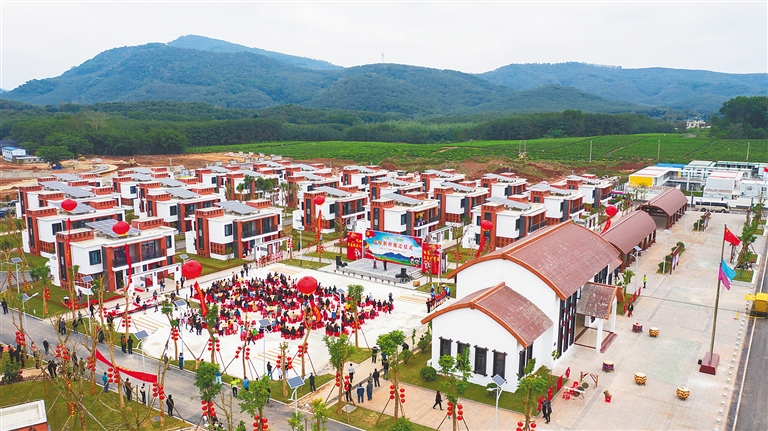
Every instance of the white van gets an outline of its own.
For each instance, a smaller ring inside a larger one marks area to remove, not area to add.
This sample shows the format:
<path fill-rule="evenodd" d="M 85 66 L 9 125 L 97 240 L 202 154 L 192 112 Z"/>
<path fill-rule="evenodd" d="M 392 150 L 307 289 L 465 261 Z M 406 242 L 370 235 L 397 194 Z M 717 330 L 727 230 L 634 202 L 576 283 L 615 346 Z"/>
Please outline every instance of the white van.
<path fill-rule="evenodd" d="M 712 200 L 703 198 L 694 199 L 694 209 L 704 212 L 708 210 L 712 212 L 728 213 L 731 211 L 731 207 L 729 201 L 719 200 Z"/>

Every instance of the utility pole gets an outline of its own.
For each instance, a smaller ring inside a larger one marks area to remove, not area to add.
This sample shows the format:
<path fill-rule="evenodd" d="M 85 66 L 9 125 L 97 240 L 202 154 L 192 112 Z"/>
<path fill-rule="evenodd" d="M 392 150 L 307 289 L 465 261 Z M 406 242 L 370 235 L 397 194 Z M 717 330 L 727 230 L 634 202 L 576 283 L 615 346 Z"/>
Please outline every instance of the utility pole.
<path fill-rule="evenodd" d="M 592 139 L 590 142 L 589 159 L 589 163 L 593 162 L 592 161 Z"/>
<path fill-rule="evenodd" d="M 661 160 L 660 159 L 660 140 L 658 140 L 657 153 L 657 161 Z"/>
<path fill-rule="evenodd" d="M 750 143 L 749 141 L 748 144 L 746 156 L 746 161 L 750 160 L 749 159 Z"/>

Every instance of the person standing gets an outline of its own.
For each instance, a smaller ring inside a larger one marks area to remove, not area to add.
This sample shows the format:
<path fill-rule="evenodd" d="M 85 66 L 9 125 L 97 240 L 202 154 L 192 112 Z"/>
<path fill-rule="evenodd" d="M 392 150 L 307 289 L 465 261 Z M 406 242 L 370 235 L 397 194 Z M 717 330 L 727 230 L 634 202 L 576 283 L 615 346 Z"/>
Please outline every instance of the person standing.
<path fill-rule="evenodd" d="M 47 367 L 49 374 L 52 379 L 55 379 L 56 377 L 56 364 L 55 360 L 53 360 L 49 362 Z"/>
<path fill-rule="evenodd" d="M 383 374 L 383 378 L 388 380 L 389 362 L 388 360 L 382 360 Z"/>
<path fill-rule="evenodd" d="M 316 391 L 315 382 L 315 377 L 313 373 L 311 373 L 309 377 L 310 392 L 312 392 Z"/>
<path fill-rule="evenodd" d="M 122 334 L 120 338 L 121 348 L 123 353 L 127 353 L 127 347 L 126 338 L 125 334 Z"/>
<path fill-rule="evenodd" d="M 349 380 L 350 384 L 352 384 L 355 371 L 354 367 L 352 363 L 350 363 L 348 369 Z"/>
<path fill-rule="evenodd" d="M 437 391 L 435 397 L 435 403 L 432 408 L 434 409 L 437 406 L 439 406 L 441 411 L 442 409 L 443 411 L 442 404 L 442 397 L 440 391 Z"/>
<path fill-rule="evenodd" d="M 44 338 L 43 344 L 44 350 L 44 354 L 47 356 L 49 353 L 50 344 L 49 343 L 46 338 L 45 340 Z"/>
<path fill-rule="evenodd" d="M 632 303 L 631 298 L 629 304 L 627 308 L 628 313 L 627 317 L 631 317 L 634 309 L 633 301 Z"/>
<path fill-rule="evenodd" d="M 243 380 L 243 388 L 245 391 L 249 391 L 249 380 L 246 375 L 246 377 Z"/>
<path fill-rule="evenodd" d="M 132 385 L 129 380 L 127 377 L 124 383 L 124 389 L 125 395 L 129 403 L 132 399 L 132 389 L 133 391 Z"/>
<path fill-rule="evenodd" d="M 351 383 L 345 383 L 345 398 L 346 402 L 352 402 L 351 391 Z"/>
<path fill-rule="evenodd" d="M 643 279 L 643 289 L 645 289 L 647 285 L 647 275 L 644 274 Z"/>
<path fill-rule="evenodd" d="M 380 387 L 380 383 L 379 380 L 380 374 L 377 369 L 374 369 L 374 371 L 372 374 L 374 385 L 376 387 Z"/>
<path fill-rule="evenodd" d="M 236 398 L 237 398 L 238 390 L 238 388 L 240 380 L 236 378 L 234 378 L 230 383 L 232 389 L 233 397 Z"/>
<path fill-rule="evenodd" d="M 221 371 L 217 369 L 215 376 L 215 380 L 217 384 L 222 384 L 222 376 Z"/>
<path fill-rule="evenodd" d="M 268 361 L 267 366 L 267 375 L 268 375 L 270 380 L 272 380 L 272 377 L 273 367 L 270 361 L 269 363 Z"/>
<path fill-rule="evenodd" d="M 1 302 L 2 306 L 3 314 L 7 314 L 8 312 L 8 306 L 7 302 L 5 298 L 3 298 L 2 303 Z"/>
<path fill-rule="evenodd" d="M 172 400 L 172 395 L 169 394 L 166 399 L 166 404 L 169 417 L 173 417 L 173 411 L 175 403 L 173 399 Z"/>
<path fill-rule="evenodd" d="M 370 401 L 372 400 L 373 384 L 372 374 L 371 376 L 370 374 L 366 384 L 366 390 L 367 400 Z"/>
<path fill-rule="evenodd" d="M 360 382 L 356 391 L 357 393 L 357 400 L 358 404 L 362 404 L 364 402 L 364 398 L 365 390 L 362 385 L 362 382 Z"/>
<path fill-rule="evenodd" d="M 379 350 L 377 346 L 373 346 L 372 351 L 372 363 L 376 363 L 377 361 L 378 352 Z"/>
<path fill-rule="evenodd" d="M 127 340 L 127 344 L 128 354 L 133 354 L 133 338 L 131 335 Z"/>
<path fill-rule="evenodd" d="M 550 400 L 546 399 L 545 399 L 542 404 L 542 410 L 543 416 L 547 424 L 550 422 L 551 418 L 552 409 Z"/>
<path fill-rule="evenodd" d="M 183 352 L 180 352 L 179 354 L 178 361 L 180 370 L 183 370 L 184 368 L 184 359 Z"/>
<path fill-rule="evenodd" d="M 146 405 L 147 404 L 146 399 L 146 390 L 145 383 L 142 383 L 139 393 L 140 393 L 141 403 Z"/>
<path fill-rule="evenodd" d="M 105 371 L 101 378 L 104 388 L 104 390 L 103 390 L 105 393 L 108 392 L 109 380 L 108 376 L 106 371 Z"/>

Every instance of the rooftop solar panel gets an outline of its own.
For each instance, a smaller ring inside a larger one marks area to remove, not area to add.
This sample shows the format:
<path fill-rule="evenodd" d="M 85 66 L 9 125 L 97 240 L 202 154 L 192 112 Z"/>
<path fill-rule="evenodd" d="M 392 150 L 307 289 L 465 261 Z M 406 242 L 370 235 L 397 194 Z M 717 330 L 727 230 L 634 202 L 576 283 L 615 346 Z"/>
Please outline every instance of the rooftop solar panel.
<path fill-rule="evenodd" d="M 156 180 L 153 178 L 149 175 L 141 173 L 135 173 L 137 174 L 132 174 L 131 173 L 130 178 L 135 181 L 147 181 Z"/>
<path fill-rule="evenodd" d="M 318 181 L 327 180 L 327 178 L 317 175 L 308 173 L 304 173 L 303 176 L 306 180 Z"/>
<path fill-rule="evenodd" d="M 399 203 L 410 205 L 418 205 L 423 203 L 423 201 L 416 199 L 404 196 L 394 193 L 389 193 L 391 194 L 382 195 L 382 198 L 387 199 L 391 199 Z"/>
<path fill-rule="evenodd" d="M 255 178 L 261 177 L 265 176 L 261 173 L 260 173 L 250 170 L 241 169 L 239 172 L 243 173 L 244 175 L 248 175 Z"/>
<path fill-rule="evenodd" d="M 187 199 L 192 198 L 199 197 L 200 195 L 190 190 L 183 188 L 168 188 L 167 192 L 176 197 Z"/>
<path fill-rule="evenodd" d="M 454 190 L 464 192 L 473 192 L 477 190 L 474 188 L 454 183 L 448 182 L 444 182 L 443 181 L 442 186 L 449 186 L 453 188 Z"/>
<path fill-rule="evenodd" d="M 72 174 L 64 173 L 62 174 L 57 174 L 55 175 L 59 180 L 64 181 L 76 181 L 81 180 L 79 176 Z"/>
<path fill-rule="evenodd" d="M 147 168 L 139 167 L 135 167 L 131 169 L 133 170 L 133 171 L 140 174 L 150 174 L 152 173 L 151 169 Z"/>
<path fill-rule="evenodd" d="M 389 177 L 385 177 L 380 179 L 387 181 L 389 184 L 399 186 L 406 186 L 412 184 L 412 183 L 394 178 Z"/>
<path fill-rule="evenodd" d="M 158 178 L 154 179 L 156 180 L 162 184 L 169 187 L 182 187 L 186 186 L 186 184 L 182 182 L 175 179 L 169 178 L 165 177 L 167 178 Z"/>
<path fill-rule="evenodd" d="M 63 183 L 56 181 L 42 182 L 41 184 L 45 187 L 63 192 L 68 195 L 74 198 L 82 198 L 95 196 L 96 195 L 89 190 L 81 187 L 73 187 Z"/>
<path fill-rule="evenodd" d="M 87 204 L 79 202 L 77 202 L 77 205 L 70 213 L 77 215 L 78 214 L 83 214 L 95 211 L 96 210 Z M 61 203 L 51 202 L 52 205 L 58 208 L 61 208 Z"/>
<path fill-rule="evenodd" d="M 504 198 L 497 196 L 487 198 L 487 202 L 501 203 L 508 207 L 513 208 L 521 209 L 522 210 L 526 210 L 532 207 L 532 205 L 514 201 Z"/>
<path fill-rule="evenodd" d="M 91 222 L 87 222 L 86 226 L 96 230 L 112 238 L 118 238 L 119 236 L 113 232 L 112 228 L 118 221 L 114 219 L 106 219 L 108 220 L 103 220 Z M 130 235 L 136 235 L 141 233 L 141 231 L 131 226 L 127 234 Z"/>
<path fill-rule="evenodd" d="M 217 203 L 218 206 L 226 210 L 234 212 L 242 215 L 249 214 L 254 214 L 259 212 L 258 209 L 247 205 L 240 202 L 232 201 L 226 201 Z"/>
<path fill-rule="evenodd" d="M 342 190 L 327 186 L 319 186 L 314 189 L 314 190 L 319 191 L 321 191 L 333 196 L 338 197 L 344 197 L 351 196 L 351 193 Z"/>

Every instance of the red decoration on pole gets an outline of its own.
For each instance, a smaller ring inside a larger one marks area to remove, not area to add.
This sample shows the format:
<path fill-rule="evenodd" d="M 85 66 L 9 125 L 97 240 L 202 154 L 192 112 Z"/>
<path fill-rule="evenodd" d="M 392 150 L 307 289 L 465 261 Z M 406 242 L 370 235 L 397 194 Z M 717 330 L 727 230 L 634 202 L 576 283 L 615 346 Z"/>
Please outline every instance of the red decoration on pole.
<path fill-rule="evenodd" d="M 65 199 L 65 200 L 61 202 L 61 208 L 66 211 L 69 212 L 73 211 L 77 206 L 77 202 L 71 199 Z"/>
<path fill-rule="evenodd" d="M 125 235 L 129 231 L 131 226 L 126 222 L 121 220 L 116 223 L 112 226 L 112 231 L 119 236 Z"/>
<path fill-rule="evenodd" d="M 314 293 L 318 285 L 318 281 L 314 277 L 310 276 L 304 276 L 297 282 L 296 286 L 300 293 L 307 295 Z"/>
<path fill-rule="evenodd" d="M 612 205 L 608 205 L 605 210 L 606 214 L 610 217 L 614 217 L 618 212 L 618 210 L 616 206 Z"/>
<path fill-rule="evenodd" d="M 323 195 L 319 195 L 315 197 L 314 200 L 315 205 L 319 206 L 324 204 L 325 200 L 325 198 Z"/>
<path fill-rule="evenodd" d="M 182 275 L 187 279 L 193 279 L 197 277 L 201 274 L 202 270 L 202 265 L 198 262 L 194 260 L 189 260 L 183 264 L 182 269 Z"/>
<path fill-rule="evenodd" d="M 482 251 L 485 246 L 485 241 L 486 239 L 484 231 L 490 231 L 493 227 L 493 223 L 488 220 L 483 220 L 480 224 L 481 231 L 480 236 L 480 242 L 479 247 L 476 254 L 476 259 L 479 258 Z"/>

